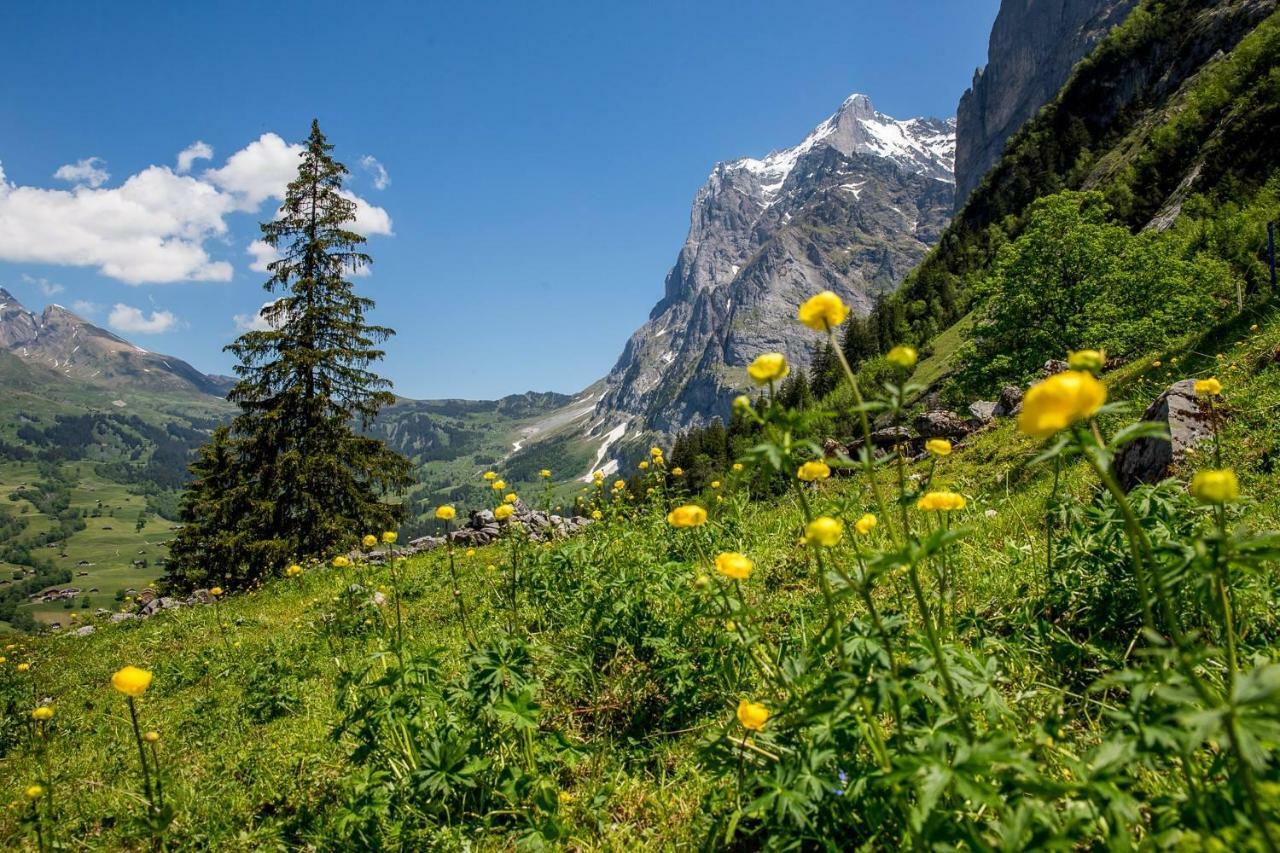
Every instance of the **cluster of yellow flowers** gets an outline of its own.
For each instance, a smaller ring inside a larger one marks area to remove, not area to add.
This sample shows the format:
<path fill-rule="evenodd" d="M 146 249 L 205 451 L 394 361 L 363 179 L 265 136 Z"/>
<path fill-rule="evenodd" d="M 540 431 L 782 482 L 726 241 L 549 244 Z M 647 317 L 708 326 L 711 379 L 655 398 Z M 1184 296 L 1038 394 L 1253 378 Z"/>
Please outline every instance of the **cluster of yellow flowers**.
<path fill-rule="evenodd" d="M 965 509 L 966 501 L 964 497 L 956 493 L 948 491 L 932 491 L 922 495 L 917 501 L 916 506 L 919 510 L 945 512 Z"/>
<path fill-rule="evenodd" d="M 723 576 L 739 581 L 748 579 L 753 571 L 754 565 L 752 561 L 743 554 L 735 552 L 726 552 L 718 555 L 715 560 L 716 570 Z"/>
<path fill-rule="evenodd" d="M 708 516 L 706 510 L 699 506 L 690 504 L 681 506 L 674 509 L 667 516 L 668 524 L 673 527 L 682 528 L 700 527 L 706 524 Z"/>

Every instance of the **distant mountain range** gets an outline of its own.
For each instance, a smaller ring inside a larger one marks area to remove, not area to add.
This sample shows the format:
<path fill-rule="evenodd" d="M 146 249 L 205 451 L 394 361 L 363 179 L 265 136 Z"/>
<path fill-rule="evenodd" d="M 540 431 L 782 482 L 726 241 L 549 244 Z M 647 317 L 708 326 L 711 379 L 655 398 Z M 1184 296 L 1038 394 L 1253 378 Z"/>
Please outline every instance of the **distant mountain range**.
<path fill-rule="evenodd" d="M 231 378 L 204 374 L 180 359 L 151 352 L 135 345 L 55 304 L 49 305 L 39 314 L 29 311 L 7 290 L 0 288 L 0 347 L 29 362 L 39 364 L 72 379 L 105 386 L 128 386 L 159 391 L 181 391 L 223 396 L 233 383 Z"/>

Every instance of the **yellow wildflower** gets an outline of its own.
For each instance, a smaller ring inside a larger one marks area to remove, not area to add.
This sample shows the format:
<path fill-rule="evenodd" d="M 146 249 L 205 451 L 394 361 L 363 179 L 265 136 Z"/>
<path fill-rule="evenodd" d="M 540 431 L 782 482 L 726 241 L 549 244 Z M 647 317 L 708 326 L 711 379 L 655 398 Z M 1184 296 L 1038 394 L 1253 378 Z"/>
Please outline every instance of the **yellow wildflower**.
<path fill-rule="evenodd" d="M 1106 401 L 1107 394 L 1106 387 L 1091 374 L 1083 371 L 1066 371 L 1050 377 L 1029 389 L 1023 401 L 1023 408 L 1018 421 L 1018 429 L 1024 433 L 1039 438 L 1046 438 L 1064 429 L 1077 421 L 1090 417 L 1098 411 Z"/>
<path fill-rule="evenodd" d="M 683 505 L 672 510 L 667 517 L 668 525 L 679 528 L 686 528 L 699 527 L 705 524 L 707 520 L 706 510 L 696 505 Z"/>
<path fill-rule="evenodd" d="M 744 467 L 742 463 L 734 463 L 731 469 L 735 472 L 740 472 L 744 470 Z"/>
<path fill-rule="evenodd" d="M 334 558 L 332 562 L 333 567 L 338 568 L 345 568 L 351 565 L 350 559 L 344 555 L 339 555 Z"/>
<path fill-rule="evenodd" d="M 652 446 L 649 451 L 650 456 L 657 458 L 663 455 L 662 449 L 656 446 Z"/>
<path fill-rule="evenodd" d="M 30 667 L 30 663 L 24 662 L 16 665 L 15 670 L 20 673 L 29 671 Z"/>
<path fill-rule="evenodd" d="M 784 378 L 789 372 L 789 366 L 784 355 L 776 352 L 759 355 L 747 368 L 748 373 L 752 380 L 761 385 Z"/>
<path fill-rule="evenodd" d="M 868 535 L 878 525 L 878 520 L 874 514 L 868 513 L 864 513 L 854 524 L 855 530 L 862 535 Z"/>
<path fill-rule="evenodd" d="M 224 593 L 220 586 L 213 586 L 209 591 L 211 596 L 215 597 L 220 596 Z"/>
<path fill-rule="evenodd" d="M 966 501 L 964 497 L 953 492 L 945 491 L 933 491 L 925 494 L 918 499 L 916 505 L 917 509 L 928 511 L 937 511 L 942 512 L 965 509 Z"/>
<path fill-rule="evenodd" d="M 158 731 L 152 730 L 147 732 L 143 735 L 143 739 L 147 742 L 152 744 L 157 743 L 160 739 L 160 735 Z"/>
<path fill-rule="evenodd" d="M 450 505 L 444 505 L 436 507 L 434 515 L 436 519 L 444 521 L 452 521 L 456 516 L 456 509 Z"/>
<path fill-rule="evenodd" d="M 540 477 L 544 479 L 549 479 L 552 475 L 552 471 L 549 469 L 541 469 L 539 473 Z"/>
<path fill-rule="evenodd" d="M 25 790 L 25 796 L 32 801 L 37 800 L 43 796 L 45 792 L 45 788 L 39 784 L 31 784 Z"/>
<path fill-rule="evenodd" d="M 366 534 L 361 541 L 363 547 L 367 549 L 372 548 L 379 542 L 376 536 L 372 534 Z"/>
<path fill-rule="evenodd" d="M 291 564 L 286 570 L 286 575 L 289 577 L 295 577 L 302 574 L 303 570 L 301 566 L 297 564 Z"/>
<path fill-rule="evenodd" d="M 1095 374 L 1102 371 L 1106 361 L 1104 350 L 1088 349 L 1069 353 L 1067 361 L 1070 370 L 1087 371 Z"/>
<path fill-rule="evenodd" d="M 621 479 L 617 479 L 613 484 L 613 488 L 617 490 L 621 490 L 625 489 L 626 485 L 625 481 Z"/>
<path fill-rule="evenodd" d="M 815 543 L 823 547 L 833 547 L 839 542 L 843 534 L 843 524 L 840 520 L 827 516 L 820 516 L 812 521 L 806 526 L 805 535 L 805 541 Z"/>
<path fill-rule="evenodd" d="M 31 714 L 33 720 L 45 722 L 52 719 L 55 713 L 53 706 L 49 705 L 43 705 L 34 709 Z"/>
<path fill-rule="evenodd" d="M 806 482 L 812 482 L 822 480 L 829 478 L 831 474 L 831 470 L 827 464 L 820 460 L 811 460 L 802 464 L 797 471 L 797 478 Z"/>
<path fill-rule="evenodd" d="M 503 504 L 498 506 L 494 511 L 494 516 L 496 520 L 503 521 L 511 517 L 514 511 L 513 507 L 509 504 Z"/>
<path fill-rule="evenodd" d="M 1217 396 L 1221 394 L 1222 386 L 1219 380 L 1213 377 L 1199 380 L 1194 383 L 1194 389 L 1196 394 L 1202 396 Z"/>
<path fill-rule="evenodd" d="M 952 445 L 949 440 L 942 438 L 934 438 L 928 440 L 925 445 L 925 449 L 931 454 L 935 456 L 942 457 L 948 456 L 952 451 Z"/>
<path fill-rule="evenodd" d="M 469 558 L 475 556 L 476 552 L 475 548 L 468 548 L 465 552 L 465 556 Z"/>
<path fill-rule="evenodd" d="M 642 460 L 638 465 L 639 470 L 646 470 L 649 468 L 649 464 L 648 460 Z"/>
<path fill-rule="evenodd" d="M 507 504 L 514 504 L 518 499 L 517 493 L 509 493 L 504 496 L 503 501 Z"/>
<path fill-rule="evenodd" d="M 848 317 L 849 307 L 833 292 L 828 290 L 811 297 L 799 307 L 798 318 L 801 323 L 816 331 L 823 332 L 840 325 Z"/>
<path fill-rule="evenodd" d="M 897 345 L 887 353 L 886 358 L 892 363 L 905 370 L 914 367 L 918 359 L 918 352 L 913 348 L 906 345 Z"/>
<path fill-rule="evenodd" d="M 752 731 L 759 731 L 763 729 L 770 716 L 770 712 L 766 706 L 762 704 L 743 699 L 737 709 L 737 719 L 743 727 Z"/>
<path fill-rule="evenodd" d="M 750 411 L 752 406 L 750 398 L 746 394 L 735 397 L 732 403 L 733 409 L 737 411 L 746 412 Z"/>
<path fill-rule="evenodd" d="M 591 514 L 591 518 L 598 521 L 602 519 L 604 514 L 599 510 L 594 510 Z"/>
<path fill-rule="evenodd" d="M 671 469 L 672 476 L 679 477 L 683 476 L 683 469 L 677 466 Z"/>
<path fill-rule="evenodd" d="M 753 570 L 753 562 L 743 554 L 734 552 L 725 552 L 718 555 L 715 560 L 715 567 L 720 574 L 735 580 L 745 580 L 749 578 Z"/>
<path fill-rule="evenodd" d="M 397 541 L 398 535 L 396 531 L 384 531 L 381 535 L 381 540 L 383 544 L 393 544 Z"/>
<path fill-rule="evenodd" d="M 710 487 L 713 489 L 718 489 L 721 487 L 721 483 L 719 480 L 715 480 L 710 483 Z"/>
<path fill-rule="evenodd" d="M 111 681 L 114 688 L 121 693 L 132 698 L 139 698 L 146 692 L 152 681 L 152 672 L 130 665 L 124 667 L 113 674 Z"/>
<path fill-rule="evenodd" d="M 505 490 L 506 486 L 505 482 L 499 479 L 492 482 L 491 487 L 495 492 L 500 492 Z"/>
<path fill-rule="evenodd" d="M 1239 498 L 1239 485 L 1237 477 L 1234 471 L 1230 469 L 1210 469 L 1197 472 L 1193 478 L 1190 488 L 1190 493 L 1199 500 L 1206 503 L 1225 503 L 1234 501 Z"/>

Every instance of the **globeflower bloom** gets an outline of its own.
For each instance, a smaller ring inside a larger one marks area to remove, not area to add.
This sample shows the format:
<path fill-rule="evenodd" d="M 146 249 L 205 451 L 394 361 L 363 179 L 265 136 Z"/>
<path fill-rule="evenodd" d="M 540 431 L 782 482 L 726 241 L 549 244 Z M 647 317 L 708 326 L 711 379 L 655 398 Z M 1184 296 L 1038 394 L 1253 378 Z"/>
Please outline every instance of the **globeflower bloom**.
<path fill-rule="evenodd" d="M 1219 504 L 1236 501 L 1239 497 L 1239 485 L 1237 477 L 1234 471 L 1230 469 L 1211 469 L 1198 472 L 1194 475 L 1190 488 L 1190 493 L 1202 502 Z"/>
<path fill-rule="evenodd" d="M 916 504 L 917 509 L 928 511 L 935 511 L 944 512 L 965 509 L 966 501 L 964 497 L 953 492 L 943 491 L 927 492 L 919 498 Z"/>
<path fill-rule="evenodd" d="M 518 499 L 517 493 L 509 493 L 504 496 L 503 501 L 507 504 L 514 504 Z"/>
<path fill-rule="evenodd" d="M 917 351 L 912 347 L 905 345 L 897 345 L 887 353 L 886 358 L 892 363 L 905 370 L 910 369 L 917 363 L 918 357 Z"/>
<path fill-rule="evenodd" d="M 53 718 L 55 713 L 53 706 L 49 705 L 42 705 L 33 710 L 31 716 L 33 720 L 44 722 Z"/>
<path fill-rule="evenodd" d="M 766 706 L 762 704 L 742 699 L 737 709 L 737 718 L 741 725 L 746 729 L 753 731 L 759 731 L 763 729 L 770 716 L 770 712 Z"/>
<path fill-rule="evenodd" d="M 30 664 L 26 662 L 16 664 L 15 671 L 24 673 L 30 670 Z"/>
<path fill-rule="evenodd" d="M 613 488 L 620 491 L 625 489 L 626 485 L 625 481 L 621 479 L 617 479 L 613 484 Z"/>
<path fill-rule="evenodd" d="M 153 744 L 159 742 L 160 738 L 159 732 L 154 730 L 150 730 L 143 735 L 143 739 L 148 743 Z"/>
<path fill-rule="evenodd" d="M 514 511 L 513 507 L 509 504 L 504 503 L 496 508 L 494 511 L 494 516 L 496 520 L 503 521 L 511 517 Z"/>
<path fill-rule="evenodd" d="M 1018 420 L 1018 429 L 1025 434 L 1040 438 L 1046 438 L 1081 420 L 1089 418 L 1101 408 L 1107 397 L 1106 387 L 1089 372 L 1070 370 L 1052 376 L 1029 389 L 1023 401 L 1023 409 Z"/>
<path fill-rule="evenodd" d="M 726 552 L 718 555 L 715 560 L 716 569 L 723 576 L 739 581 L 748 579 L 752 573 L 754 565 L 752 561 L 743 554 L 734 552 Z"/>
<path fill-rule="evenodd" d="M 789 366 L 784 355 L 780 353 L 767 353 L 759 356 L 748 366 L 747 371 L 752 380 L 762 385 L 785 378 L 789 372 Z"/>
<path fill-rule="evenodd" d="M 483 479 L 487 481 L 491 481 L 496 480 L 498 475 L 492 471 L 488 471 L 483 474 Z"/>
<path fill-rule="evenodd" d="M 220 586 L 215 586 L 209 590 L 211 596 L 216 597 L 220 596 L 224 593 Z"/>
<path fill-rule="evenodd" d="M 499 492 L 505 490 L 506 486 L 505 482 L 499 479 L 492 482 L 491 487 L 494 491 Z"/>
<path fill-rule="evenodd" d="M 552 475 L 552 471 L 549 469 L 541 469 L 539 473 L 540 477 L 544 479 L 549 479 Z"/>
<path fill-rule="evenodd" d="M 366 534 L 362 539 L 362 546 L 367 549 L 372 548 L 377 544 L 378 540 L 376 536 L 372 534 Z"/>
<path fill-rule="evenodd" d="M 953 448 L 949 440 L 942 438 L 935 438 L 927 441 L 924 448 L 932 455 L 940 457 L 949 456 Z"/>
<path fill-rule="evenodd" d="M 295 577 L 300 575 L 303 571 L 302 567 L 297 564 L 291 564 L 286 570 L 286 575 L 289 577 Z"/>
<path fill-rule="evenodd" d="M 871 533 L 878 524 L 878 520 L 874 514 L 866 513 L 859 518 L 854 524 L 855 530 L 862 535 L 867 535 Z"/>
<path fill-rule="evenodd" d="M 130 665 L 124 667 L 113 674 L 111 681 L 114 688 L 119 692 L 131 698 L 139 698 L 146 693 L 153 679 L 152 672 Z"/>
<path fill-rule="evenodd" d="M 826 479 L 830 477 L 831 473 L 830 467 L 824 462 L 820 460 L 810 460 L 802 464 L 797 471 L 797 476 L 801 481 L 812 482 Z"/>
<path fill-rule="evenodd" d="M 816 331 L 823 332 L 833 328 L 844 322 L 850 310 L 837 294 L 828 290 L 811 297 L 799 307 L 798 318 L 804 325 Z"/>
<path fill-rule="evenodd" d="M 1091 372 L 1095 374 L 1101 372 L 1105 365 L 1106 360 L 1105 351 L 1089 349 L 1069 353 L 1067 361 L 1068 366 L 1071 370 Z"/>
<path fill-rule="evenodd" d="M 732 406 L 735 411 L 748 412 L 750 411 L 752 407 L 750 398 L 744 394 L 736 396 L 732 402 Z"/>
<path fill-rule="evenodd" d="M 45 788 L 39 784 L 32 784 L 25 789 L 25 796 L 32 801 L 37 800 L 43 796 L 45 792 Z"/>
<path fill-rule="evenodd" d="M 1219 380 L 1211 377 L 1201 380 L 1197 380 L 1194 384 L 1195 393 L 1200 396 L 1217 396 L 1221 394 L 1222 386 Z"/>
<path fill-rule="evenodd" d="M 842 539 L 844 525 L 840 520 L 827 516 L 821 516 L 808 523 L 805 530 L 805 540 L 816 544 L 822 547 L 833 547 Z"/>
<path fill-rule="evenodd" d="M 452 521 L 456 516 L 456 509 L 450 505 L 443 505 L 436 508 L 434 514 L 436 519 L 444 521 Z"/>
<path fill-rule="evenodd" d="M 696 505 L 683 505 L 672 510 L 667 517 L 668 524 L 673 527 L 682 528 L 690 528 L 703 526 L 707 520 L 706 510 Z"/>
<path fill-rule="evenodd" d="M 656 446 L 650 447 L 649 453 L 651 457 L 657 458 L 662 456 L 663 452 L 661 448 Z"/>
<path fill-rule="evenodd" d="M 683 476 L 683 469 L 677 466 L 671 469 L 672 476 L 679 477 Z"/>
<path fill-rule="evenodd" d="M 591 519 L 598 521 L 602 519 L 604 514 L 599 510 L 594 510 L 591 514 Z"/>
<path fill-rule="evenodd" d="M 332 564 L 334 568 L 348 568 L 351 564 L 350 559 L 344 555 L 339 555 L 333 559 Z"/>
<path fill-rule="evenodd" d="M 744 470 L 744 467 L 742 463 L 734 463 L 731 469 L 735 472 L 740 472 Z"/>

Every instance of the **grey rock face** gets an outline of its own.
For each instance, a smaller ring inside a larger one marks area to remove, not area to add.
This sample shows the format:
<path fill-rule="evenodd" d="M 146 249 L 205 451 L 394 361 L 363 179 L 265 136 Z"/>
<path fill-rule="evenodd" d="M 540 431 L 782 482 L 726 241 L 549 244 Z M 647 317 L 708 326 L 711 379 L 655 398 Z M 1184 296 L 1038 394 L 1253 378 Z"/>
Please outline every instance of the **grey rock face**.
<path fill-rule="evenodd" d="M 1003 0 L 990 36 L 987 66 L 975 72 L 972 85 L 963 95 L 958 108 L 955 174 L 956 184 L 955 204 L 958 210 L 989 169 L 997 162 L 1007 140 L 1064 86 L 1075 64 L 1085 56 L 1110 29 L 1122 21 L 1138 0 Z"/>
<path fill-rule="evenodd" d="M 1151 438 L 1138 439 L 1122 447 L 1116 459 L 1116 472 L 1122 486 L 1127 490 L 1140 483 L 1156 483 L 1168 476 L 1173 465 L 1185 461 L 1187 450 L 1211 438 L 1212 428 L 1208 412 L 1195 393 L 1194 380 L 1188 379 L 1175 383 L 1159 396 L 1143 413 L 1142 420 L 1164 423 L 1169 429 L 1170 440 Z"/>
<path fill-rule="evenodd" d="M 609 377 L 594 416 L 605 431 L 623 426 L 669 433 L 728 415 L 730 401 L 747 383 L 743 368 L 761 352 L 779 351 L 796 367 L 807 367 L 818 342 L 815 334 L 795 321 L 797 304 L 821 290 L 837 291 L 860 315 L 868 314 L 877 296 L 893 289 L 936 241 L 949 216 L 952 202 L 953 122 L 934 119 L 897 120 L 876 111 L 868 98 L 855 94 L 798 145 L 758 159 L 747 158 L 718 164 L 695 197 L 687 240 L 665 282 L 665 293 L 645 324 L 631 337 Z"/>
<path fill-rule="evenodd" d="M 1020 412 L 1024 391 L 1020 385 L 1010 384 L 1002 387 L 994 413 L 995 417 L 1008 417 Z"/>
<path fill-rule="evenodd" d="M 971 417 L 976 421 L 982 424 L 986 424 L 992 421 L 999 406 L 999 403 L 994 401 L 975 401 L 968 406 Z"/>

